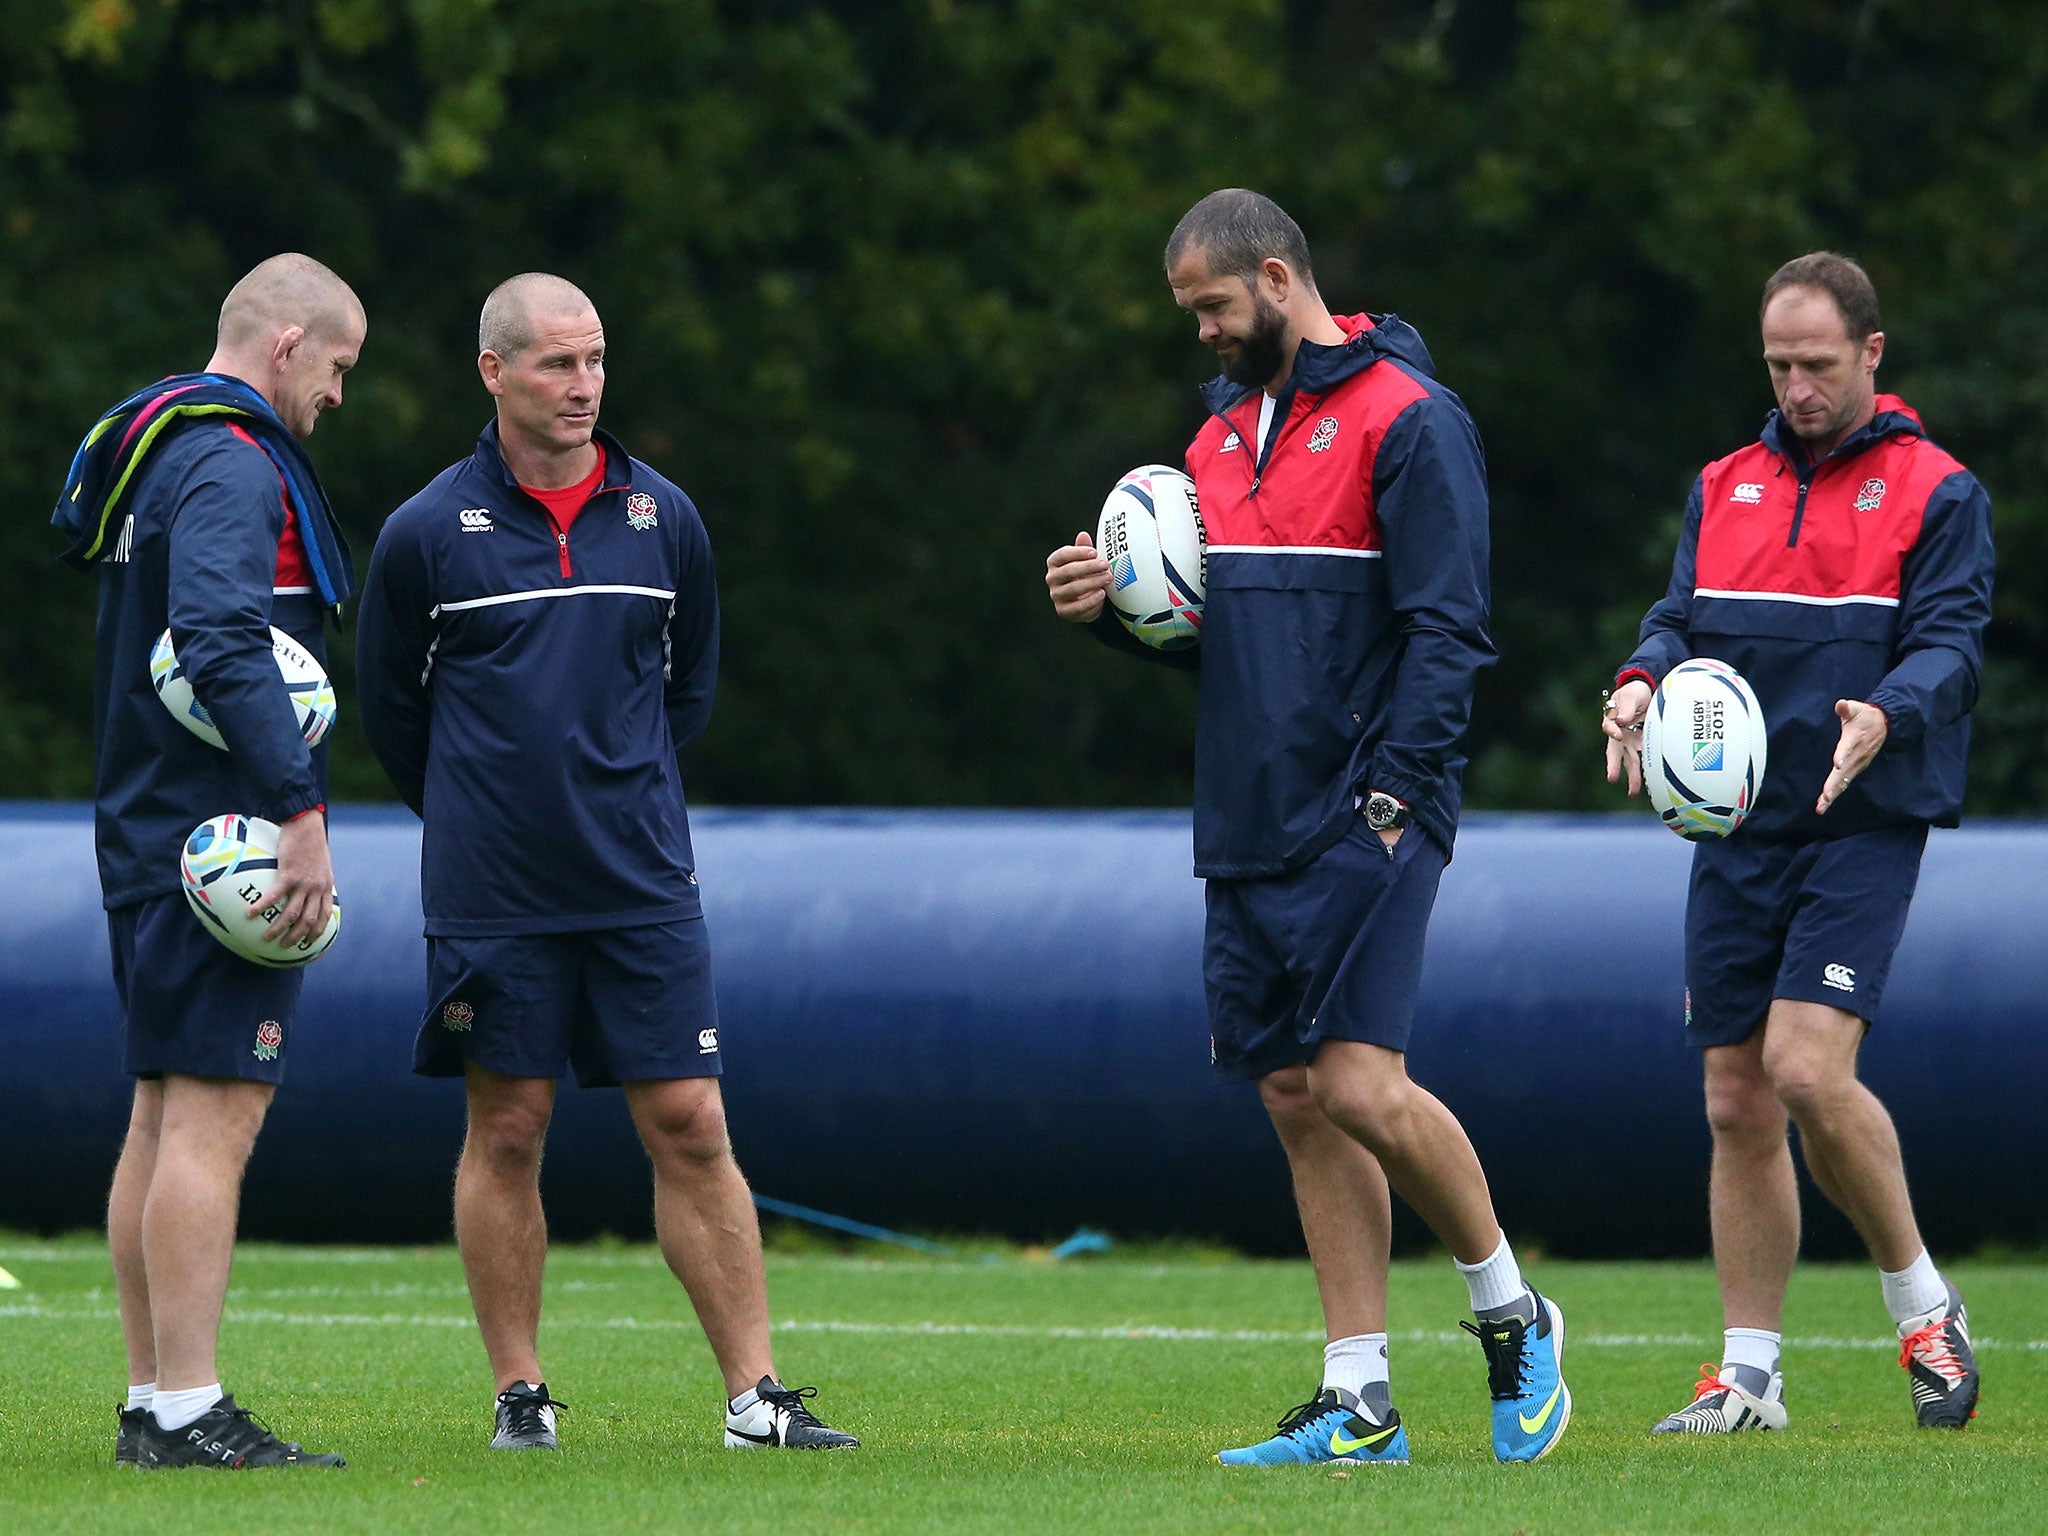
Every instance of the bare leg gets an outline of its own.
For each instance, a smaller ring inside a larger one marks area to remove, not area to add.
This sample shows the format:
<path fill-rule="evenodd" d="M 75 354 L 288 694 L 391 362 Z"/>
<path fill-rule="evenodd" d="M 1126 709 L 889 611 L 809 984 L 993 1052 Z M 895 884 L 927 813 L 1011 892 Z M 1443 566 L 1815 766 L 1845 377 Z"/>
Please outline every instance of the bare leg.
<path fill-rule="evenodd" d="M 468 1129 L 456 1177 L 454 1201 L 456 1233 L 473 1307 L 499 1393 L 517 1381 L 542 1382 L 537 1343 L 547 1236 L 538 1183 L 544 1142 L 552 1111 L 555 1083 L 550 1079 L 509 1077 L 472 1066 L 467 1069 Z"/>
<path fill-rule="evenodd" d="M 656 1232 L 664 1258 L 687 1292 L 712 1349 L 730 1399 L 753 1387 L 763 1375 L 775 1375 L 769 1339 L 769 1316 L 758 1219 L 748 1187 L 730 1147 L 717 1078 L 681 1078 L 625 1084 L 629 1110 L 654 1168 Z"/>
<path fill-rule="evenodd" d="M 172 1075 L 163 1079 L 156 1156 L 140 1221 L 141 1252 L 159 1389 L 186 1390 L 219 1381 L 218 1335 L 232 1259 L 244 1169 L 275 1089 L 266 1083 Z"/>
<path fill-rule="evenodd" d="M 156 1164 L 164 1103 L 162 1080 L 136 1081 L 130 1121 L 110 1190 L 107 1221 L 110 1253 L 115 1276 L 131 1386 L 156 1382 L 156 1353 L 142 1238 L 144 1208 Z"/>
<path fill-rule="evenodd" d="M 1445 1106 L 1407 1077 L 1404 1053 L 1357 1042 L 1326 1039 L 1308 1070 L 1309 1089 L 1327 1117 L 1376 1157 L 1390 1185 L 1412 1207 L 1459 1262 L 1472 1266 L 1490 1258 L 1503 1236 L 1494 1215 L 1484 1174 L 1466 1133 Z"/>
<path fill-rule="evenodd" d="M 1895 1126 L 1881 1102 L 1855 1076 L 1855 1065 L 1865 1026 L 1855 1014 L 1819 1004 L 1781 999 L 1772 1002 L 1763 1049 L 1763 1065 L 1778 1096 L 1798 1126 L 1809 1163 L 1828 1194 L 1850 1220 L 1882 1270 L 1904 1270 L 1924 1251 L 1909 1197 Z"/>
<path fill-rule="evenodd" d="M 1788 1141 L 1788 1118 L 1763 1067 L 1765 1031 L 1760 1030 L 1743 1043 L 1705 1050 L 1706 1111 L 1713 1139 L 1709 1195 L 1712 1240 L 1726 1326 L 1781 1332 L 1783 1303 L 1799 1245 L 1801 1226 L 1796 1176 Z"/>
<path fill-rule="evenodd" d="M 1310 1094 L 1306 1067 L 1292 1067 L 1270 1074 L 1259 1082 L 1260 1095 L 1290 1162 L 1294 1192 L 1319 1291 L 1329 1340 L 1386 1331 L 1386 1294 L 1391 1238 L 1390 1198 L 1386 1176 L 1374 1156 L 1326 1116 Z"/>

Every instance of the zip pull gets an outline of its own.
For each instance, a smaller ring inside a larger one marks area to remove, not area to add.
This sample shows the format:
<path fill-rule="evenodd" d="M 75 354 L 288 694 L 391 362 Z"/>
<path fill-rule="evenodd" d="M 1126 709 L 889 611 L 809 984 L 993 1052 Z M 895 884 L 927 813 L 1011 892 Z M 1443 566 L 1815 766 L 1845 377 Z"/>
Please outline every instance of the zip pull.
<path fill-rule="evenodd" d="M 568 541 L 566 533 L 558 530 L 557 534 L 560 568 L 561 574 L 565 577 L 572 575 Z"/>

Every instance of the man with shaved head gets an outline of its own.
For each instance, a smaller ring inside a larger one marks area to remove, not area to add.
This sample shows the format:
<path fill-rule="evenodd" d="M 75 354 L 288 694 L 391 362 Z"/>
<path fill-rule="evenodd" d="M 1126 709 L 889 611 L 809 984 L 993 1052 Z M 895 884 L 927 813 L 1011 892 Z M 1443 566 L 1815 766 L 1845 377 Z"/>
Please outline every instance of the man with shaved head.
<path fill-rule="evenodd" d="M 152 384 L 107 412 L 80 447 L 52 522 L 68 535 L 67 561 L 102 578 L 96 636 L 96 844 L 135 1101 L 109 1199 L 108 1226 L 129 1364 L 129 1395 L 117 1422 L 116 1463 L 241 1468 L 343 1464 L 279 1439 L 222 1389 L 216 1355 L 244 1167 L 284 1067 L 302 972 L 262 967 L 231 953 L 199 926 L 180 893 L 180 849 L 200 822 L 230 810 L 279 823 L 273 938 L 293 944 L 325 931 L 333 898 L 325 822 L 325 752 L 305 742 L 272 654 L 273 625 L 324 661 L 324 619 L 353 594 L 353 565 L 302 443 L 341 395 L 367 334 L 363 307 L 342 279 L 311 257 L 285 253 L 257 265 L 226 297 L 207 369 Z M 226 743 L 225 753 L 184 728 L 153 696 L 152 650 L 166 632 L 197 701 Z"/>
<path fill-rule="evenodd" d="M 496 1389 L 494 1449 L 556 1449 L 558 1408 L 536 1358 L 546 1231 L 537 1178 L 557 1080 L 572 1065 L 582 1087 L 619 1085 L 653 1167 L 656 1229 L 664 1255 L 694 1304 L 722 1376 L 727 1447 L 850 1448 L 855 1438 L 825 1426 L 806 1405 L 816 1389 L 783 1387 L 774 1368 L 757 1216 L 728 1139 L 721 1096 L 718 1021 L 677 755 L 706 725 L 717 665 L 717 601 L 709 538 L 691 499 L 596 427 L 605 381 L 606 333 L 590 298 L 562 277 L 526 272 L 497 286 L 479 319 L 479 373 L 497 408 L 474 450 L 394 513 L 376 542 L 360 623 L 358 655 L 366 733 L 401 796 L 423 819 L 422 888 L 429 952 L 429 994 L 414 1061 L 421 1075 L 465 1078 L 469 1123 L 454 1190 L 457 1237 Z"/>

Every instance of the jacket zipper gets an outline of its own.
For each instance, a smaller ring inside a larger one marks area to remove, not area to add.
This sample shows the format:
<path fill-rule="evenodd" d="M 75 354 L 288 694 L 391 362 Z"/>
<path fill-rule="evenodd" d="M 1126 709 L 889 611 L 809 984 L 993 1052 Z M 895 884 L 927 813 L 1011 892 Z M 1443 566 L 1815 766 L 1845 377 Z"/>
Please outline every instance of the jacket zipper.
<path fill-rule="evenodd" d="M 556 529 L 561 574 L 565 579 L 573 575 L 567 535 L 565 531 Z"/>
<path fill-rule="evenodd" d="M 1291 416 L 1296 391 L 1288 388 L 1275 401 L 1276 418 L 1268 442 L 1259 442 L 1258 411 L 1256 407 L 1252 410 L 1249 432 L 1239 429 L 1226 412 L 1214 412 L 1246 447 L 1249 460 L 1253 466 L 1252 477 L 1247 496 L 1256 496 L 1262 484 L 1264 466 L 1269 460 L 1271 449 L 1276 449 L 1287 418 L 1280 415 L 1282 403 L 1286 406 L 1287 416 Z M 1252 399 L 1263 391 L 1254 391 Z"/>
<path fill-rule="evenodd" d="M 1787 541 L 1787 548 L 1796 547 L 1803 522 L 1804 511 L 1811 486 L 1811 479 L 1805 476 L 1800 477 L 1795 506 L 1795 514 L 1792 521 Z"/>

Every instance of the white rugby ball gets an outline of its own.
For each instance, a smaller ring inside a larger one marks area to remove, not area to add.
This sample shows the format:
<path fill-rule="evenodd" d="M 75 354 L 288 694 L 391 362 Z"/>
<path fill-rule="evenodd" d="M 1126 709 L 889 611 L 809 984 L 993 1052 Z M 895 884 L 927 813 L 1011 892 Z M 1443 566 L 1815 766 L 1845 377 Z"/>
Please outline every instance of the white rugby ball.
<path fill-rule="evenodd" d="M 336 701 L 331 682 L 319 661 L 291 635 L 272 625 L 272 653 L 295 710 L 302 734 L 309 747 L 319 745 L 335 719 Z M 226 749 L 226 742 L 195 693 L 175 653 L 170 630 L 166 629 L 153 646 L 149 671 L 156 693 L 172 716 L 194 734 L 217 748 Z"/>
<path fill-rule="evenodd" d="M 327 952 L 341 925 L 341 905 L 336 897 L 324 932 L 293 945 L 263 939 L 264 932 L 279 910 L 267 903 L 257 916 L 248 915 L 249 904 L 263 901 L 276 877 L 279 826 L 264 819 L 228 813 L 202 822 L 186 839 L 180 858 L 181 884 L 187 901 L 209 932 L 235 955 L 272 969 L 301 966 Z"/>
<path fill-rule="evenodd" d="M 1125 628 L 1143 643 L 1159 650 L 1176 650 L 1200 641 L 1206 586 L 1206 537 L 1192 480 L 1183 472 L 1166 466 L 1146 464 L 1123 475 L 1106 499 L 1098 519 L 1097 550 L 1110 564 L 1109 602 Z"/>
<path fill-rule="evenodd" d="M 1726 663 L 1708 658 L 1692 658 L 1674 667 L 1654 693 L 1644 723 L 1641 764 L 1649 796 L 1665 825 L 1689 841 L 1725 837 L 1737 829 L 1754 808 L 1767 762 L 1767 725 L 1753 690 L 1744 678 Z"/>

